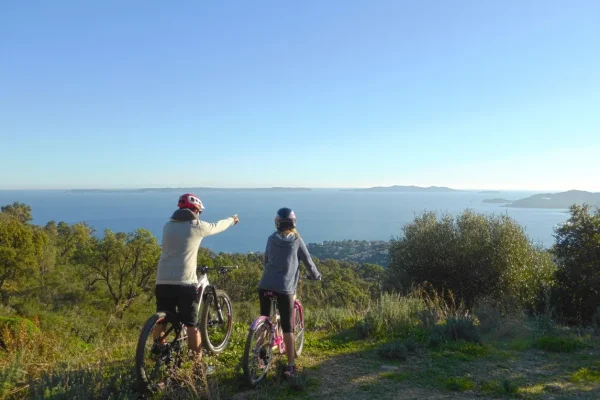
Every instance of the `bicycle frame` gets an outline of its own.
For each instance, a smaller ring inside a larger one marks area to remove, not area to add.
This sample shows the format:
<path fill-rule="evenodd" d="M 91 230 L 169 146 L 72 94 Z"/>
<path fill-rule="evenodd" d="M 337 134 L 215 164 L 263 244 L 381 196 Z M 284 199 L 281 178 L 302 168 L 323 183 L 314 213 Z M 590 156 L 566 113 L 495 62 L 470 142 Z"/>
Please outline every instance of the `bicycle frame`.
<path fill-rule="evenodd" d="M 285 353 L 285 344 L 283 340 L 283 335 L 279 333 L 280 329 L 279 318 L 279 313 L 277 307 L 277 297 L 271 297 L 270 299 L 271 303 L 270 314 L 269 316 L 261 316 L 255 319 L 250 326 L 250 330 L 255 330 L 261 322 L 266 322 L 273 334 L 270 344 L 272 348 L 278 347 L 281 355 Z M 301 302 L 295 298 L 294 301 L 294 305 L 292 313 L 292 321 L 295 321 L 295 316 L 296 310 L 298 310 L 300 317 L 301 328 L 304 329 L 303 310 Z"/>
<path fill-rule="evenodd" d="M 212 297 L 215 303 L 219 320 L 219 323 L 223 323 L 223 316 L 221 307 L 218 301 L 217 294 L 217 290 L 214 285 L 210 284 L 207 273 L 210 267 L 207 266 L 202 266 L 200 269 L 200 275 L 198 281 L 197 292 L 198 306 L 198 310 L 200 310 L 203 302 L 205 301 L 208 294 L 212 294 Z M 225 273 L 226 269 L 233 268 L 237 269 L 237 266 L 225 266 L 220 268 L 220 273 Z"/>

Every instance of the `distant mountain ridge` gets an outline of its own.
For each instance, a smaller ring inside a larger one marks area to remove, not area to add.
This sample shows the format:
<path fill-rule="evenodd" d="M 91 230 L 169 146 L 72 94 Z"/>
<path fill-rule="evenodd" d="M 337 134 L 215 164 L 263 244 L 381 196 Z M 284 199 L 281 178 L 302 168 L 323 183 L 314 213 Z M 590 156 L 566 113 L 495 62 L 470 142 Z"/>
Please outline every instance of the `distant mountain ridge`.
<path fill-rule="evenodd" d="M 409 186 L 394 185 L 392 186 L 380 186 L 368 188 L 364 188 L 344 189 L 346 191 L 360 191 L 383 192 L 435 192 L 439 193 L 452 192 L 458 192 L 459 190 L 454 189 L 446 187 L 435 186 L 423 187 L 411 185 Z"/>
<path fill-rule="evenodd" d="M 484 203 L 504 203 L 505 207 L 520 208 L 535 208 L 558 209 L 567 209 L 574 204 L 581 205 L 585 203 L 596 206 L 600 206 L 600 193 L 577 190 L 570 190 L 565 192 L 536 194 L 529 197 L 513 201 L 499 201 L 505 199 L 490 199 L 484 200 Z"/>
<path fill-rule="evenodd" d="M 66 193 L 140 193 L 163 192 L 181 192 L 220 191 L 309 191 L 313 190 L 309 188 L 293 187 L 281 187 L 259 188 L 225 188 L 203 187 L 183 187 L 179 188 L 150 188 L 128 189 L 74 189 L 66 190 Z"/>
<path fill-rule="evenodd" d="M 570 190 L 565 192 L 537 194 L 523 199 L 517 200 L 507 205 L 508 207 L 529 208 L 542 208 L 565 209 L 574 204 L 580 205 L 586 203 L 591 205 L 600 206 L 600 193 L 589 192 L 578 190 Z"/>

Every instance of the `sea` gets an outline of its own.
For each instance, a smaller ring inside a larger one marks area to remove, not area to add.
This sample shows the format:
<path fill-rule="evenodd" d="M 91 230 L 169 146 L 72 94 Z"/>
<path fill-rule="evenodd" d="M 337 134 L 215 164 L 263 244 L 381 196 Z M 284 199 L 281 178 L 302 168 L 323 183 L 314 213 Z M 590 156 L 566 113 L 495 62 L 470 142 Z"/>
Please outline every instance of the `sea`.
<path fill-rule="evenodd" d="M 243 253 L 264 251 L 267 237 L 274 229 L 274 217 L 277 209 L 284 206 L 293 208 L 298 218 L 298 229 L 307 243 L 346 239 L 357 240 L 388 240 L 402 236 L 402 227 L 424 211 L 455 215 L 467 209 L 487 214 L 507 214 L 521 224 L 530 238 L 536 243 L 548 248 L 554 243 L 553 230 L 569 218 L 568 210 L 520 208 L 509 208 L 502 205 L 482 203 L 484 199 L 500 197 L 511 201 L 530 196 L 534 192 L 503 192 L 487 193 L 472 191 L 463 191 L 436 193 L 428 192 L 388 192 L 348 191 L 336 189 L 314 189 L 309 191 L 291 191 L 209 190 L 196 193 L 202 200 L 206 208 L 201 218 L 210 223 L 237 213 L 241 222 L 224 232 L 204 239 L 201 245 L 217 252 Z M 99 236 L 107 229 L 117 232 L 132 232 L 139 228 L 148 228 L 160 241 L 163 226 L 176 207 L 178 192 L 145 192 L 126 191 L 112 192 L 75 192 L 60 190 L 0 190 L 0 205 L 10 204 L 16 201 L 30 205 L 35 224 L 43 225 L 52 220 L 73 223 L 84 221 L 93 226 Z"/>

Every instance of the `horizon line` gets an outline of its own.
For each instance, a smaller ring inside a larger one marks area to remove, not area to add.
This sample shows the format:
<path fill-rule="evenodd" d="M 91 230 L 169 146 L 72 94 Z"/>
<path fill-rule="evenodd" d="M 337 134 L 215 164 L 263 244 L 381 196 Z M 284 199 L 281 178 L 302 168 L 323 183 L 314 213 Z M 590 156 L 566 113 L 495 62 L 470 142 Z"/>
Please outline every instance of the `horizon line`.
<path fill-rule="evenodd" d="M 544 189 L 502 188 L 489 188 L 457 187 L 438 185 L 418 185 L 410 184 L 406 185 L 398 184 L 392 185 L 360 186 L 337 187 L 329 186 L 195 186 L 191 185 L 187 186 L 157 186 L 123 187 L 83 187 L 79 188 L 75 187 L 69 188 L 60 187 L 56 188 L 4 188 L 0 187 L 0 191 L 127 191 L 160 190 L 194 189 L 217 190 L 267 190 L 271 189 L 294 190 L 345 190 L 383 188 L 402 187 L 412 187 L 424 189 L 433 188 L 437 188 L 448 189 L 458 191 L 500 192 L 530 192 L 547 193 L 573 191 L 585 191 L 593 193 L 596 191 L 591 190 L 570 188 L 572 189 L 556 188 L 552 189 L 548 188 Z"/>

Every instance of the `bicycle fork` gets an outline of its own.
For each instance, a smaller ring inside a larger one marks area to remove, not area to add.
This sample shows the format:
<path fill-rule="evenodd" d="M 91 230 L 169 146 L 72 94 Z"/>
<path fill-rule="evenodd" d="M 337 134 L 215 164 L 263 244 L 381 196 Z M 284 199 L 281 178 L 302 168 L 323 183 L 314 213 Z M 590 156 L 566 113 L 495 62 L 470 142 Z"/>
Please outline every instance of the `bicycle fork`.
<path fill-rule="evenodd" d="M 213 298 L 217 310 L 218 320 L 219 323 L 222 324 L 224 320 L 223 319 L 222 309 L 218 300 L 218 298 L 216 288 L 214 285 L 210 285 L 210 287 L 209 287 L 213 294 Z M 210 305 L 211 304 L 206 305 L 209 307 Z"/>

